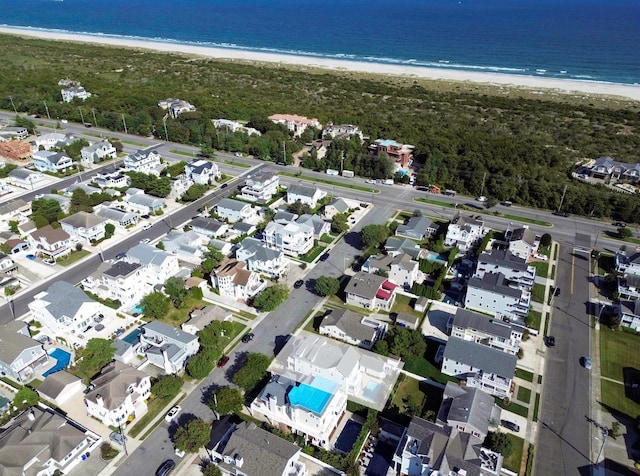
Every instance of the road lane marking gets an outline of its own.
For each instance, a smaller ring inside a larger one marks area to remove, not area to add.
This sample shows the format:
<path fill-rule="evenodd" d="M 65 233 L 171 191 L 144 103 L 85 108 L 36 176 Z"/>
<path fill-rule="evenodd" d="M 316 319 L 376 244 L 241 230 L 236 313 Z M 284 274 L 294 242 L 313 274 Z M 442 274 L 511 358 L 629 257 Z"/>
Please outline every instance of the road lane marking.
<path fill-rule="evenodd" d="M 575 264 L 575 254 L 572 254 L 572 264 L 571 268 L 570 293 L 573 294 L 574 284 Z"/>

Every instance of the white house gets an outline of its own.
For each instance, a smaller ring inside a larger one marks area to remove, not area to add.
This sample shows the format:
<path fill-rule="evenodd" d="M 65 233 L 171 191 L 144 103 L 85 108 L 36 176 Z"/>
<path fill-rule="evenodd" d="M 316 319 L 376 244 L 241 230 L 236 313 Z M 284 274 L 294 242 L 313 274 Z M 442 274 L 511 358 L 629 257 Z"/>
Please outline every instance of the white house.
<path fill-rule="evenodd" d="M 71 237 L 91 243 L 92 242 L 105 238 L 105 227 L 107 219 L 84 211 L 80 211 L 70 216 L 60 220 L 61 227 Z"/>
<path fill-rule="evenodd" d="M 457 309 L 455 316 L 450 319 L 448 324 L 451 336 L 489 346 L 511 354 L 517 354 L 521 344 L 523 335 L 523 328 L 518 326 L 464 309 Z"/>
<path fill-rule="evenodd" d="M 421 240 L 430 236 L 437 232 L 438 226 L 429 219 L 423 216 L 414 216 L 409 219 L 406 224 L 399 225 L 396 230 L 395 235 L 416 240 Z"/>
<path fill-rule="evenodd" d="M 130 182 L 130 180 L 128 176 L 118 171 L 110 173 L 97 173 L 94 177 L 93 175 L 92 181 L 102 189 L 109 188 L 124 188 L 128 186 Z"/>
<path fill-rule="evenodd" d="M 509 245 L 509 250 L 512 254 L 521 258 L 527 259 L 538 252 L 541 237 L 528 227 L 515 228 L 508 237 Z"/>
<path fill-rule="evenodd" d="M 346 304 L 364 308 L 371 311 L 378 309 L 389 312 L 394 304 L 396 295 L 397 285 L 391 282 L 385 277 L 361 272 L 357 272 L 349 281 L 345 288 Z"/>
<path fill-rule="evenodd" d="M 32 213 L 31 203 L 18 198 L 10 201 L 4 202 L 0 205 L 0 223 L 3 223 L 8 230 L 10 220 L 11 221 L 17 221 L 21 223 L 25 222 Z"/>
<path fill-rule="evenodd" d="M 387 273 L 389 281 L 399 286 L 406 288 L 411 288 L 415 282 L 422 278 L 422 274 L 419 270 L 419 263 L 411 258 L 406 252 L 395 256 L 387 255 L 370 256 L 360 269 L 367 273 L 375 273 L 382 271 Z"/>
<path fill-rule="evenodd" d="M 110 206 L 110 203 L 104 203 L 94 208 L 95 212 L 95 215 L 106 219 L 111 224 L 124 228 L 128 226 L 135 225 L 138 221 L 138 215 L 133 213 L 127 212 Z"/>
<path fill-rule="evenodd" d="M 195 232 L 201 235 L 214 238 L 224 236 L 228 231 L 229 228 L 227 223 L 215 219 L 198 217 L 191 220 L 187 225 Z"/>
<path fill-rule="evenodd" d="M 44 176 L 41 172 L 35 171 L 30 170 L 25 168 L 18 168 L 11 171 L 8 176 L 7 181 L 11 183 L 20 187 L 33 189 L 33 185 L 41 181 L 46 180 Z"/>
<path fill-rule="evenodd" d="M 267 225 L 263 233 L 263 241 L 269 248 L 281 251 L 290 256 L 300 256 L 305 254 L 313 248 L 314 244 L 314 228 L 309 224 L 289 223 L 285 225 L 270 221 Z"/>
<path fill-rule="evenodd" d="M 350 208 L 348 203 L 344 199 L 340 198 L 335 198 L 328 204 L 324 206 L 322 214 L 325 220 L 331 220 L 335 215 L 339 214 L 343 214 L 349 211 Z"/>
<path fill-rule="evenodd" d="M 93 325 L 98 317 L 107 313 L 106 307 L 88 297 L 81 289 L 63 281 L 56 281 L 45 291 L 38 293 L 28 305 L 34 319 L 55 333 L 59 332 L 82 333 L 88 326 Z"/>
<path fill-rule="evenodd" d="M 226 259 L 220 265 L 211 275 L 212 286 L 218 290 L 220 295 L 232 298 L 238 300 L 246 300 L 256 295 L 261 291 L 266 288 L 267 284 L 258 274 L 245 268 L 245 263 L 234 259 Z"/>
<path fill-rule="evenodd" d="M 247 237 L 240 242 L 236 251 L 236 259 L 245 263 L 248 270 L 273 278 L 279 278 L 286 274 L 289 268 L 289 262 L 285 257 L 282 251 L 268 248 L 265 244 L 255 238 Z"/>
<path fill-rule="evenodd" d="M 39 172 L 62 173 L 69 169 L 74 168 L 73 160 L 64 152 L 37 151 L 32 154 L 32 164 Z"/>
<path fill-rule="evenodd" d="M 326 450 L 331 450 L 331 435 L 335 431 L 346 409 L 347 398 L 336 383 L 318 376 L 308 383 L 300 383 L 280 375 L 274 375 L 251 404 L 250 409 L 251 414 L 259 414 L 268 421 L 270 425 L 280 428 L 286 427 L 291 433 L 303 436 L 306 442 Z"/>
<path fill-rule="evenodd" d="M 472 277 L 467 284 L 467 288 L 464 300 L 465 308 L 481 312 L 501 319 L 512 320 L 524 319 L 528 314 L 531 301 L 531 293 L 522 289 L 517 286 L 509 284 L 502 273 L 485 273 L 482 278 Z"/>
<path fill-rule="evenodd" d="M 448 226 L 445 238 L 444 245 L 448 247 L 456 247 L 462 252 L 468 251 L 480 242 L 487 231 L 484 226 L 484 222 L 481 216 L 464 216 L 458 213 L 451 221 Z"/>
<path fill-rule="evenodd" d="M 104 140 L 84 147 L 81 150 L 81 157 L 83 163 L 93 164 L 107 159 L 116 157 L 117 152 L 114 146 L 108 141 Z"/>
<path fill-rule="evenodd" d="M 58 132 L 51 132 L 53 133 L 48 133 L 37 136 L 34 141 L 36 149 L 47 151 L 53 148 L 57 148 L 61 149 L 69 145 L 77 139 L 71 134 L 62 133 Z"/>
<path fill-rule="evenodd" d="M 327 193 L 315 187 L 308 186 L 304 184 L 292 184 L 287 187 L 286 202 L 292 204 L 299 201 L 303 204 L 309 205 L 313 210 L 317 205 L 318 201 L 325 197 Z"/>
<path fill-rule="evenodd" d="M 365 349 L 370 350 L 378 339 L 382 338 L 386 332 L 388 327 L 386 323 L 368 317 L 364 317 L 346 309 L 330 310 L 324 317 L 319 327 L 319 333 L 348 343 Z"/>
<path fill-rule="evenodd" d="M 511 385 L 515 372 L 517 356 L 479 343 L 454 337 L 450 337 L 447 342 L 443 356 L 442 371 L 445 375 L 449 375 L 465 381 L 467 386 L 479 388 L 484 391 L 499 398 L 511 398 Z"/>
<path fill-rule="evenodd" d="M 364 136 L 361 130 L 357 126 L 349 124 L 334 125 L 333 123 L 327 123 L 324 128 L 322 132 L 322 137 L 330 137 L 333 139 L 339 138 L 342 139 L 348 139 L 352 137 L 358 137 L 361 143 L 364 139 Z"/>
<path fill-rule="evenodd" d="M 64 370 L 60 370 L 47 375 L 37 389 L 39 395 L 61 407 L 71 398 L 81 393 L 86 387 L 81 379 Z"/>
<path fill-rule="evenodd" d="M 114 263 L 102 263 L 95 272 L 83 279 L 82 284 L 83 288 L 102 299 L 110 299 L 119 301 L 124 306 L 129 306 L 138 304 L 146 294 L 150 292 L 151 286 L 147 283 L 145 269 L 141 264 L 121 260 Z"/>
<path fill-rule="evenodd" d="M 158 102 L 158 106 L 164 110 L 168 110 L 172 118 L 176 119 L 181 114 L 185 112 L 196 112 L 196 107 L 185 100 L 181 100 L 176 98 L 167 98 L 169 99 L 162 100 Z"/>
<path fill-rule="evenodd" d="M 293 132 L 294 136 L 300 136 L 305 131 L 307 127 L 323 128 L 319 121 L 315 118 L 310 119 L 304 116 L 285 114 L 275 114 L 268 117 L 272 122 L 279 124 L 284 124 L 289 131 Z"/>
<path fill-rule="evenodd" d="M 31 338 L 27 324 L 23 321 L 14 320 L 0 327 L 0 372 L 5 376 L 17 382 L 22 382 L 30 380 L 34 375 L 34 370 L 48 362 L 48 355 L 42 343 L 36 340 Z"/>
<path fill-rule="evenodd" d="M 239 122 L 225 119 L 215 119 L 211 121 L 217 129 L 227 129 L 232 132 L 241 132 L 250 135 L 262 136 L 258 130 L 254 128 L 248 127 Z"/>
<path fill-rule="evenodd" d="M 124 169 L 128 171 L 132 171 L 150 174 L 159 175 L 162 167 L 160 155 L 152 148 L 141 149 L 134 153 L 127 155 L 124 159 Z"/>
<path fill-rule="evenodd" d="M 144 191 L 136 188 L 129 188 L 126 192 L 122 206 L 128 211 L 141 214 L 150 214 L 163 209 L 165 206 L 165 200 L 161 198 L 145 194 Z"/>
<path fill-rule="evenodd" d="M 260 171 L 257 173 L 247 176 L 244 186 L 242 186 L 240 195 L 237 197 L 249 201 L 259 201 L 268 202 L 276 194 L 279 186 L 279 177 L 276 173 L 264 171 Z"/>
<path fill-rule="evenodd" d="M 255 212 L 250 204 L 229 198 L 222 198 L 215 207 L 215 210 L 219 218 L 226 220 L 232 223 L 240 221 L 244 221 L 253 216 Z"/>
<path fill-rule="evenodd" d="M 141 327 L 140 341 L 143 351 L 149 361 L 153 364 L 162 369 L 168 374 L 174 374 L 179 372 L 185 367 L 187 360 L 198 352 L 200 345 L 197 336 L 167 325 L 158 321 L 153 321 Z"/>
<path fill-rule="evenodd" d="M 163 284 L 171 277 L 178 273 L 180 269 L 179 260 L 176 256 L 149 245 L 141 243 L 128 250 L 125 258 L 128 262 L 141 264 L 145 268 L 146 282 L 154 284 Z"/>
<path fill-rule="evenodd" d="M 217 165 L 212 161 L 201 159 L 194 159 L 185 165 L 185 173 L 186 177 L 194 182 L 194 183 L 207 185 L 215 181 L 220 175 Z"/>
<path fill-rule="evenodd" d="M 62 229 L 54 229 L 49 224 L 44 227 L 33 231 L 28 235 L 27 240 L 32 252 L 36 254 L 40 253 L 48 256 L 54 259 L 67 255 L 71 252 L 70 235 Z"/>
<path fill-rule="evenodd" d="M 324 221 L 319 215 L 311 214 L 304 214 L 296 219 L 295 223 L 312 227 L 315 240 L 316 239 L 320 239 L 324 234 L 329 234 L 331 230 L 331 226 L 330 222 Z"/>
<path fill-rule="evenodd" d="M 178 230 L 170 230 L 162 240 L 164 250 L 170 253 L 182 256 L 184 258 L 190 258 L 200 261 L 204 254 L 204 245 L 208 242 L 206 238 L 192 231 L 185 232 Z"/>
<path fill-rule="evenodd" d="M 83 101 L 90 97 L 91 93 L 85 90 L 86 89 L 77 82 L 76 85 L 65 88 L 61 90 L 62 98 L 64 102 L 72 102 L 75 97 Z"/>
<path fill-rule="evenodd" d="M 84 398 L 87 413 L 100 421 L 106 426 L 112 426 L 118 428 L 128 420 L 129 416 L 140 417 L 146 413 L 147 409 L 146 401 L 150 395 L 150 377 L 143 372 L 120 362 L 114 361 L 106 366 L 98 377 L 90 382 L 95 386 Z"/>

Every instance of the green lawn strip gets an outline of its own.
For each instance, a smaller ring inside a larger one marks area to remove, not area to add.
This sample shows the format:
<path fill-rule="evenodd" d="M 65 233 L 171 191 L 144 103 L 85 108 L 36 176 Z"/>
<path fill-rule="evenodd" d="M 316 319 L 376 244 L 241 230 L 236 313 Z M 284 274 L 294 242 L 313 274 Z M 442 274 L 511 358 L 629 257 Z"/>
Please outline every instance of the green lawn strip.
<path fill-rule="evenodd" d="M 504 458 L 503 463 L 503 467 L 520 474 L 520 472 L 522 461 L 522 456 L 524 445 L 524 440 L 514 435 L 507 433 L 508 438 L 511 440 L 513 450 L 511 454 L 508 458 Z"/>
<path fill-rule="evenodd" d="M 440 201 L 440 200 L 429 199 L 427 198 L 417 197 L 419 198 L 414 198 L 414 201 L 440 206 L 451 208 L 456 208 L 454 203 Z"/>
<path fill-rule="evenodd" d="M 299 259 L 307 263 L 311 263 L 321 254 L 326 250 L 326 247 L 319 245 L 315 245 L 307 254 L 302 257 L 299 257 Z"/>
<path fill-rule="evenodd" d="M 146 147 L 147 145 L 147 144 L 139 142 L 124 139 L 120 139 L 120 142 L 127 144 L 134 145 L 140 147 Z"/>
<path fill-rule="evenodd" d="M 524 403 L 529 403 L 531 398 L 531 390 L 528 388 L 519 385 L 517 395 L 517 400 Z"/>
<path fill-rule="evenodd" d="M 534 459 L 534 445 L 530 444 L 528 448 L 527 455 L 527 459 L 525 471 L 525 476 L 531 476 L 532 474 L 532 467 Z"/>
<path fill-rule="evenodd" d="M 56 263 L 62 266 L 68 266 L 80 260 L 91 253 L 87 250 L 82 250 L 80 251 L 74 251 L 70 254 L 60 258 L 56 259 Z"/>
<path fill-rule="evenodd" d="M 533 421 L 538 421 L 538 415 L 540 403 L 540 394 L 536 392 L 535 399 L 534 412 L 533 417 Z"/>
<path fill-rule="evenodd" d="M 548 274 L 549 266 L 548 262 L 538 261 L 529 263 L 528 264 L 536 269 L 536 276 L 540 276 L 541 277 L 546 278 Z"/>
<path fill-rule="evenodd" d="M 161 412 L 172 402 L 175 396 L 164 398 L 156 398 L 147 404 L 147 412 L 129 429 L 128 434 L 134 438 L 152 422 L 158 415 Z M 162 420 L 158 420 L 151 430 L 153 430 Z M 144 439 L 150 433 L 148 432 L 141 438 Z M 183 398 L 187 395 L 183 395 Z"/>
<path fill-rule="evenodd" d="M 240 162 L 238 162 L 231 160 L 226 160 L 223 162 L 227 165 L 243 168 L 250 168 L 253 166 L 252 165 Z"/>
<path fill-rule="evenodd" d="M 640 413 L 640 404 L 636 403 L 625 395 L 625 386 L 621 384 L 605 379 L 601 379 L 601 395 L 602 403 L 605 409 L 610 412 L 612 410 L 617 411 L 626 415 L 631 419 L 635 419 Z"/>
<path fill-rule="evenodd" d="M 314 309 L 311 309 L 300 322 L 292 334 L 295 334 L 301 326 L 305 325 L 303 329 L 304 330 L 315 333 L 316 332 L 313 328 L 314 319 L 311 319 L 308 324 L 306 322 L 314 311 Z M 319 312 L 316 316 L 320 314 Z"/>
<path fill-rule="evenodd" d="M 552 265 L 552 269 L 550 279 L 555 279 L 556 273 L 556 264 Z"/>
<path fill-rule="evenodd" d="M 624 382 L 623 370 L 625 367 L 638 369 L 640 366 L 640 353 L 637 352 L 640 345 L 640 337 L 630 333 L 613 331 L 607 327 L 601 325 L 600 333 L 601 376 Z"/>
<path fill-rule="evenodd" d="M 496 216 L 506 219 L 514 221 L 518 221 L 537 225 L 542 226 L 550 227 L 553 225 L 546 221 L 515 215 L 498 213 Z"/>
<path fill-rule="evenodd" d="M 321 241 L 328 244 L 334 243 L 333 242 L 335 238 L 325 233 L 320 237 L 320 241 Z"/>
<path fill-rule="evenodd" d="M 159 419 L 154 422 L 154 423 L 141 437 L 140 439 L 143 440 L 147 438 L 153 431 L 156 427 L 164 421 L 164 419 Z M 177 404 L 178 404 L 188 396 L 184 393 L 176 403 Z M 169 404 L 171 402 L 171 398 L 170 400 L 166 402 L 165 406 Z M 148 413 L 143 416 L 143 418 L 148 414 Z M 160 411 L 162 411 L 162 408 L 160 408 Z M 141 431 L 140 429 L 138 432 Z M 157 417 L 157 412 L 156 415 Z"/>
<path fill-rule="evenodd" d="M 191 152 L 186 151 L 177 149 L 170 149 L 169 153 L 170 152 L 179 155 L 190 157 L 192 158 L 196 156 L 196 154 Z"/>
<path fill-rule="evenodd" d="M 21 385 L 4 376 L 0 376 L 0 381 L 1 381 L 12 387 L 16 389 L 20 389 L 21 387 Z"/>
<path fill-rule="evenodd" d="M 533 301 L 540 303 L 543 303 L 545 290 L 546 286 L 538 283 L 534 283 L 534 285 L 532 289 L 532 297 Z"/>
<path fill-rule="evenodd" d="M 353 189 L 361 191 L 375 193 L 379 193 L 379 190 L 357 185 L 324 179 L 300 175 L 293 173 L 283 172 L 279 172 L 279 175 L 281 175 L 293 178 L 331 185 L 340 187 Z"/>
<path fill-rule="evenodd" d="M 399 409 L 400 413 L 407 413 L 411 406 L 417 406 L 422 408 L 425 398 L 425 394 L 420 389 L 420 385 L 419 381 L 403 374 L 400 381 L 400 378 L 396 390 L 393 395 L 392 399 L 392 403 Z"/>
<path fill-rule="evenodd" d="M 529 382 L 533 382 L 533 373 L 523 369 L 517 368 L 515 374 L 516 377 L 520 378 Z"/>
<path fill-rule="evenodd" d="M 502 408 L 523 417 L 527 419 L 529 409 L 519 404 L 512 401 L 509 403 L 505 403 L 501 398 L 496 398 L 496 404 Z"/>
<path fill-rule="evenodd" d="M 400 294 L 397 294 L 394 304 L 392 308 L 392 312 L 408 314 L 420 318 L 422 317 L 422 313 L 417 311 L 410 305 L 412 298 L 408 296 Z"/>
<path fill-rule="evenodd" d="M 544 330 L 544 334 L 542 335 L 546 336 L 548 335 L 548 331 L 550 326 L 550 314 L 548 313 L 546 313 L 545 325 Z"/>
<path fill-rule="evenodd" d="M 528 328 L 529 327 L 535 329 L 539 331 L 540 329 L 542 317 L 542 313 L 538 311 L 533 310 L 529 310 L 527 321 Z"/>
<path fill-rule="evenodd" d="M 404 368 L 406 371 L 420 376 L 425 378 L 429 378 L 445 385 L 449 381 L 459 384 L 459 380 L 454 377 L 443 374 L 437 367 L 425 358 L 414 358 L 406 362 Z"/>

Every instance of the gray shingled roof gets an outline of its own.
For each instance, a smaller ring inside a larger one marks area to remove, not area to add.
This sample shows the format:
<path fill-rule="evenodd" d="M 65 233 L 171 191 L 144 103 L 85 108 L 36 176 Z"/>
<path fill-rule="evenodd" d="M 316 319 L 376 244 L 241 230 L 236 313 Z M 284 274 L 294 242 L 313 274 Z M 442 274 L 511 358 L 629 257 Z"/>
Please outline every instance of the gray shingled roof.
<path fill-rule="evenodd" d="M 329 205 L 336 209 L 339 213 L 343 213 L 349 210 L 349 206 L 345 200 L 341 198 L 335 198 L 335 199 L 331 201 Z"/>
<path fill-rule="evenodd" d="M 141 243 L 128 250 L 127 257 L 132 259 L 140 263 L 144 266 L 147 266 L 151 264 L 160 266 L 163 261 L 173 256 L 148 244 Z"/>
<path fill-rule="evenodd" d="M 483 252 L 478 259 L 478 263 L 486 263 L 490 265 L 500 266 L 520 271 L 528 271 L 528 266 L 525 259 L 514 255 L 507 249 L 505 250 L 494 250 L 490 252 Z"/>
<path fill-rule="evenodd" d="M 25 327 L 25 323 L 21 321 L 12 321 L 5 325 L 0 327 L 0 360 L 8 365 L 12 364 L 16 358 L 18 358 L 23 351 L 35 347 L 42 347 L 41 343 L 25 335 L 17 332 Z"/>
<path fill-rule="evenodd" d="M 336 310 L 331 310 L 323 319 L 320 325 L 321 329 L 327 326 L 335 326 L 344 332 L 347 336 L 360 341 L 372 341 L 375 336 L 375 329 L 369 326 L 362 324 L 363 317 L 347 309 L 338 309 Z"/>
<path fill-rule="evenodd" d="M 111 266 L 106 270 L 104 272 L 105 275 L 116 278 L 123 276 L 127 276 L 134 272 L 142 266 L 138 263 L 132 263 L 124 261 L 118 261 Z"/>
<path fill-rule="evenodd" d="M 310 198 L 313 198 L 317 190 L 317 187 L 313 187 L 303 184 L 290 184 L 287 190 L 287 194 L 293 194 Z"/>
<path fill-rule="evenodd" d="M 290 390 L 296 385 L 295 381 L 281 375 L 274 375 L 259 394 L 257 398 L 265 402 L 268 402 L 270 398 L 275 397 L 277 406 L 283 406 L 288 403 L 287 396 Z"/>
<path fill-rule="evenodd" d="M 510 339 L 512 330 L 511 324 L 465 309 L 458 308 L 453 321 L 453 326 L 457 326 L 466 329 L 475 329 L 494 336 Z"/>
<path fill-rule="evenodd" d="M 466 422 L 486 435 L 495 405 L 494 397 L 479 389 L 468 387 L 464 388 L 452 382 L 447 382 L 444 393 L 443 404 L 447 410 L 446 421 Z"/>
<path fill-rule="evenodd" d="M 251 237 L 246 237 L 240 244 L 240 249 L 252 254 L 251 258 L 257 261 L 266 262 L 276 259 L 283 254 L 281 251 L 268 248 L 260 241 Z"/>
<path fill-rule="evenodd" d="M 142 327 L 143 330 L 148 329 L 153 331 L 159 334 L 164 335 L 178 341 L 187 344 L 196 339 L 197 341 L 197 337 L 192 334 L 183 331 L 158 321 L 153 321 L 146 324 Z"/>
<path fill-rule="evenodd" d="M 444 358 L 455 361 L 477 368 L 487 373 L 492 373 L 504 378 L 512 378 L 515 372 L 517 360 L 516 356 L 484 345 L 454 337 L 450 337 L 445 347 Z"/>
<path fill-rule="evenodd" d="M 381 285 L 388 279 L 386 277 L 359 272 L 352 276 L 345 288 L 345 293 L 349 293 L 368 298 L 373 299 Z"/>
<path fill-rule="evenodd" d="M 510 242 L 521 240 L 532 246 L 533 246 L 536 240 L 537 235 L 534 231 L 529 228 L 518 228 L 514 229 L 510 237 Z"/>
<path fill-rule="evenodd" d="M 47 376 L 38 388 L 38 393 L 43 394 L 50 399 L 54 400 L 65 390 L 67 386 L 76 382 L 80 381 L 80 379 L 64 370 L 61 370 Z"/>
<path fill-rule="evenodd" d="M 203 218 L 199 217 L 192 220 L 188 223 L 188 226 L 199 228 L 216 233 L 224 226 L 226 226 L 226 223 L 210 218 Z"/>
<path fill-rule="evenodd" d="M 63 223 L 73 227 L 74 228 L 91 228 L 97 225 L 104 223 L 107 219 L 103 217 L 97 216 L 93 214 L 81 211 L 72 215 L 61 220 L 61 223 Z"/>
<path fill-rule="evenodd" d="M 501 273 L 485 273 L 481 279 L 480 278 L 472 277 L 467 284 L 467 288 L 476 288 L 481 289 L 495 293 L 518 298 L 522 297 L 522 291 L 518 289 L 509 287 L 506 283 L 505 276 Z"/>
<path fill-rule="evenodd" d="M 47 295 L 42 299 L 50 304 L 45 307 L 52 315 L 55 319 L 60 319 L 64 316 L 73 317 L 84 303 L 95 302 L 84 293 L 81 289 L 70 284 L 64 281 L 55 281 L 47 290 Z"/>
<path fill-rule="evenodd" d="M 224 198 L 219 201 L 216 207 L 218 209 L 226 209 L 234 211 L 241 211 L 246 207 L 250 207 L 250 205 L 244 202 L 228 198 Z"/>

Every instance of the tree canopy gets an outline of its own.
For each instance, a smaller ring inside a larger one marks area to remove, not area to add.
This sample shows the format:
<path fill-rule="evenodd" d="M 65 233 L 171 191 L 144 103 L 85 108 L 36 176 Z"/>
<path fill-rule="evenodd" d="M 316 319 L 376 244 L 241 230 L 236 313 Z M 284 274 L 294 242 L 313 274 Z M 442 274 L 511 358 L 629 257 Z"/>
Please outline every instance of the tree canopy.
<path fill-rule="evenodd" d="M 242 366 L 233 376 L 232 381 L 240 387 L 248 391 L 253 389 L 266 375 L 266 371 L 272 359 L 261 353 L 249 353 L 246 356 Z"/>
<path fill-rule="evenodd" d="M 175 447 L 188 453 L 196 453 L 209 442 L 211 429 L 210 425 L 201 419 L 193 419 L 178 428 L 173 436 L 173 440 Z"/>
<path fill-rule="evenodd" d="M 228 415 L 241 411 L 244 403 L 244 399 L 241 392 L 237 389 L 232 387 L 224 386 L 216 390 L 208 401 L 209 407 L 220 415 Z"/>
<path fill-rule="evenodd" d="M 170 375 L 166 375 L 160 376 L 156 382 L 151 386 L 151 391 L 157 398 L 171 398 L 178 394 L 181 389 L 184 382 L 183 378 L 177 375 L 172 374 Z"/>
<path fill-rule="evenodd" d="M 508 458 L 512 454 L 513 450 L 513 444 L 510 438 L 506 433 L 498 432 L 489 432 L 485 440 L 485 444 L 488 448 L 501 454 L 504 458 Z"/>
<path fill-rule="evenodd" d="M 315 282 L 315 292 L 320 296 L 331 296 L 336 295 L 340 288 L 340 283 L 338 279 L 334 277 L 324 276 L 319 276 Z"/>
<path fill-rule="evenodd" d="M 367 247 L 371 246 L 377 248 L 389 237 L 391 233 L 389 229 L 386 225 L 382 224 L 371 224 L 363 227 L 360 233 L 363 246 Z"/>
<path fill-rule="evenodd" d="M 289 291 L 284 285 L 275 285 L 267 288 L 260 292 L 254 299 L 252 305 L 261 312 L 269 312 L 274 310 L 283 302 L 288 298 Z"/>
<path fill-rule="evenodd" d="M 165 316 L 168 312 L 170 308 L 170 299 L 162 293 L 158 292 L 154 292 L 144 296 L 141 302 L 142 307 L 144 307 L 144 315 L 153 319 L 159 319 Z"/>

